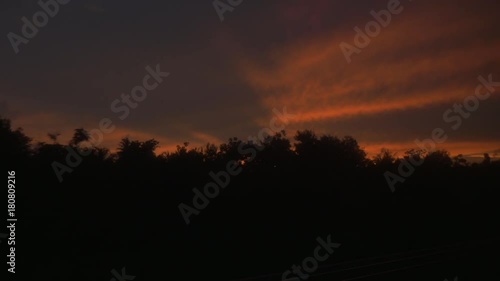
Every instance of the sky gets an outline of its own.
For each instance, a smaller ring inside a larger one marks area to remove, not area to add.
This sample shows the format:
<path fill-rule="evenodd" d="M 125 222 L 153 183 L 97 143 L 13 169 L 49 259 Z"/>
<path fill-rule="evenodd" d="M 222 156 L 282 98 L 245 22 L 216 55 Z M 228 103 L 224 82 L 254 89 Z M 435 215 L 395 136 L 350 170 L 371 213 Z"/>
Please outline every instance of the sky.
<path fill-rule="evenodd" d="M 390 15 L 392 20 L 347 60 L 340 44 L 355 46 L 356 26 L 362 30 L 375 18 L 370 12 L 386 10 L 392 1 L 284 0 L 244 0 L 220 17 L 211 0 L 130 1 L 126 0 L 60 0 L 59 8 L 27 43 L 19 43 L 17 54 L 7 34 L 12 33 L 22 36 L 23 16 L 32 21 L 34 14 L 42 9 L 37 1 L 5 0 L 0 8 L 0 60 L 0 116 L 11 119 L 14 127 L 20 127 L 36 141 L 49 141 L 46 133 L 60 133 L 60 142 L 67 142 L 76 128 L 95 129 L 103 118 L 109 118 L 116 127 L 112 133 L 104 134 L 102 145 L 114 149 L 124 136 L 142 140 L 154 138 L 160 142 L 159 152 L 174 150 L 176 145 L 189 142 L 191 147 L 212 143 L 220 144 L 232 137 L 244 139 L 267 127 L 275 109 L 281 110 L 285 107 L 294 116 L 285 128 L 289 137 L 298 130 L 311 129 L 317 134 L 350 135 L 372 156 L 385 147 L 401 155 L 405 150 L 416 147 L 415 140 L 431 139 L 433 130 L 441 127 L 448 138 L 436 148 L 449 150 L 454 155 L 481 156 L 484 152 L 500 158 L 500 108 L 499 87 L 463 119 L 459 128 L 453 129 L 454 122 L 446 121 L 442 115 L 475 93 L 479 75 L 500 82 L 500 25 L 498 20 L 499 2 L 495 0 L 455 1 L 405 0 L 399 3 L 399 13 Z M 122 120 L 111 108 L 112 102 L 142 83 L 147 67 L 157 67 L 169 75 Z M 460 116 L 453 111 L 449 117 Z"/>

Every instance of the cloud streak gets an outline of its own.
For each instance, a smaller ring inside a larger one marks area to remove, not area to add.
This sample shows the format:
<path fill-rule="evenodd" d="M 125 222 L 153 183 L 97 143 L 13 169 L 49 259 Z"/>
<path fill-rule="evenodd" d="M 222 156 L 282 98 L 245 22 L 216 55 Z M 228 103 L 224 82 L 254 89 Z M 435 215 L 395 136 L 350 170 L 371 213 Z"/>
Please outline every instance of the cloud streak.
<path fill-rule="evenodd" d="M 355 57 L 352 64 L 347 64 L 338 45 L 344 41 L 351 41 L 355 31 L 350 30 L 345 34 L 334 34 L 330 37 L 312 39 L 307 44 L 280 46 L 280 50 L 272 50 L 261 62 L 243 61 L 241 65 L 246 80 L 259 94 L 262 105 L 270 109 L 279 104 L 286 104 L 298 114 L 294 122 L 310 122 L 323 119 L 334 119 L 416 108 L 459 101 L 471 93 L 475 77 L 493 65 L 500 66 L 500 40 L 491 41 L 468 39 L 471 35 L 488 31 L 488 21 L 473 18 L 459 21 L 442 22 L 442 18 L 454 11 L 446 10 L 445 16 L 427 18 L 415 13 L 396 19 L 360 54 Z"/>

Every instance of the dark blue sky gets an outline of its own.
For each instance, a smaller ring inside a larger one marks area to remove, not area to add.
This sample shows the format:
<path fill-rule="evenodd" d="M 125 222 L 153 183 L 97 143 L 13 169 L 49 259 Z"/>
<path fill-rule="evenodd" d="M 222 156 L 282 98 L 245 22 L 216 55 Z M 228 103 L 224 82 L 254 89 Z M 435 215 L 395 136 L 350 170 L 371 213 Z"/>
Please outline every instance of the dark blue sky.
<path fill-rule="evenodd" d="M 500 42 L 497 16 L 500 4 L 492 0 L 470 1 L 401 1 L 402 13 L 392 15 L 391 21 L 348 63 L 339 46 L 343 42 L 354 45 L 355 27 L 363 29 L 373 18 L 369 11 L 387 9 L 388 1 L 283 1 L 245 0 L 231 12 L 225 13 L 222 23 L 211 1 L 134 1 L 74 0 L 60 6 L 57 14 L 26 44 L 21 44 L 16 55 L 7 35 L 11 32 L 22 35 L 22 16 L 30 19 L 41 9 L 36 1 L 6 0 L 0 9 L 0 30 L 4 37 L 0 42 L 0 114 L 10 119 L 37 140 L 47 141 L 46 133 L 60 132 L 62 141 L 67 140 L 76 127 L 97 128 L 101 118 L 110 118 L 117 127 L 114 132 L 105 136 L 103 145 L 114 148 L 122 136 L 129 135 L 135 138 L 157 138 L 165 151 L 185 141 L 200 146 L 208 141 L 218 143 L 234 136 L 242 138 L 255 134 L 270 121 L 273 108 L 286 108 L 297 117 L 285 128 L 292 135 L 298 129 L 313 129 L 318 132 L 354 136 L 371 154 L 384 146 L 399 151 L 413 147 L 415 139 L 429 138 L 434 128 L 441 127 L 449 134 L 449 139 L 440 146 L 453 152 L 469 154 L 494 151 L 500 148 L 498 89 L 473 112 L 456 131 L 443 118 L 443 113 L 474 93 L 478 75 L 493 75 L 493 80 L 500 81 Z M 122 121 L 110 108 L 112 102 L 142 83 L 146 66 L 157 66 L 171 74 Z"/>

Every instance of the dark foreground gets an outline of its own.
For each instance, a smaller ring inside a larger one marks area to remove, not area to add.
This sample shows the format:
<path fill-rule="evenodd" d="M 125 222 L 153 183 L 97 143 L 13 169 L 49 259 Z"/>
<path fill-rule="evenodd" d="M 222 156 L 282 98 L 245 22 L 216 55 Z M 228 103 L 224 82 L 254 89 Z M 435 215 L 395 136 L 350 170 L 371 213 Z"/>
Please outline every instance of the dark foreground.
<path fill-rule="evenodd" d="M 181 147 L 174 154 L 154 156 L 154 143 L 123 142 L 118 154 L 112 155 L 101 149 L 93 150 L 73 172 L 65 174 L 62 183 L 57 180 L 51 165 L 55 161 L 65 162 L 68 147 L 78 148 L 78 141 L 68 145 L 44 144 L 33 150 L 19 148 L 16 141 L 2 152 L 10 166 L 5 169 L 16 171 L 16 204 L 18 221 L 16 231 L 16 268 L 21 280 L 120 280 L 148 281 L 153 280 L 236 280 L 256 277 L 248 280 L 281 280 L 284 273 L 314 255 L 320 239 L 339 244 L 309 274 L 309 280 L 455 280 L 498 280 L 499 248 L 499 205 L 500 163 L 486 159 L 482 164 L 469 164 L 458 158 L 453 159 L 443 152 L 413 154 L 426 160 L 404 183 L 398 183 L 393 193 L 383 175 L 387 171 L 397 172 L 401 161 L 386 154 L 369 160 L 353 138 L 316 137 L 306 132 L 295 137 L 294 150 L 288 140 L 279 135 L 269 140 L 251 161 L 237 149 L 241 142 L 234 139 L 214 150 L 191 150 Z M 203 189 L 206 184 L 214 181 L 209 172 L 224 171 L 231 160 L 247 160 L 240 170 L 198 213 L 189 216 L 189 226 L 178 208 L 181 203 L 195 208 L 193 188 Z M 13 132 L 4 128 L 4 134 L 12 136 Z M 115 277 L 123 271 L 127 277 Z"/>

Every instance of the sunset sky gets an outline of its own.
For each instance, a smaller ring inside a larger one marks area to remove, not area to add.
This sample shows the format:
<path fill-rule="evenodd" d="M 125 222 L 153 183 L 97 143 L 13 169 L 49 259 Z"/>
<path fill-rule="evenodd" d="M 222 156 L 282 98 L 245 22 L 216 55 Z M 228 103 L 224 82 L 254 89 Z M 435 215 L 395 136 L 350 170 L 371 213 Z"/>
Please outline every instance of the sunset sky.
<path fill-rule="evenodd" d="M 61 132 L 60 142 L 67 142 L 76 128 L 97 129 L 102 118 L 111 118 L 117 130 L 104 136 L 103 146 L 115 149 L 121 137 L 128 136 L 142 140 L 154 138 L 160 141 L 160 152 L 172 149 L 187 140 L 194 147 L 209 142 L 218 144 L 232 137 L 245 139 L 267 125 L 273 116 L 273 109 L 285 108 L 295 116 L 285 128 L 290 137 L 298 130 L 313 129 L 317 134 L 352 135 L 371 156 L 384 147 L 399 153 L 415 146 L 414 140 L 430 138 L 434 128 L 443 128 L 449 139 L 437 147 L 448 150 L 453 154 L 478 155 L 487 152 L 500 158 L 500 86 L 488 99 L 480 101 L 479 107 L 455 130 L 442 118 L 445 112 L 475 93 L 479 75 L 500 81 L 500 2 L 496 0 L 456 1 L 401 0 L 402 13 L 392 15 L 391 23 L 382 29 L 360 53 L 352 55 L 352 62 L 348 63 L 339 45 L 343 42 L 354 45 L 355 27 L 363 29 L 373 18 L 369 11 L 386 9 L 390 1 L 286 0 L 245 0 L 220 20 L 211 0 L 173 1 L 74 0 L 60 7 L 59 12 L 26 44 L 21 44 L 16 55 L 7 36 L 10 31 L 21 35 L 22 17 L 32 18 L 41 8 L 36 1 L 8 0 L 0 9 L 0 28 L 3 38 L 0 44 L 0 115 L 12 120 L 14 127 L 20 127 L 36 141 L 48 141 L 47 133 Z M 112 102 L 142 83 L 148 65 L 154 68 L 158 63 L 170 75 L 122 120 L 110 108 Z"/>

